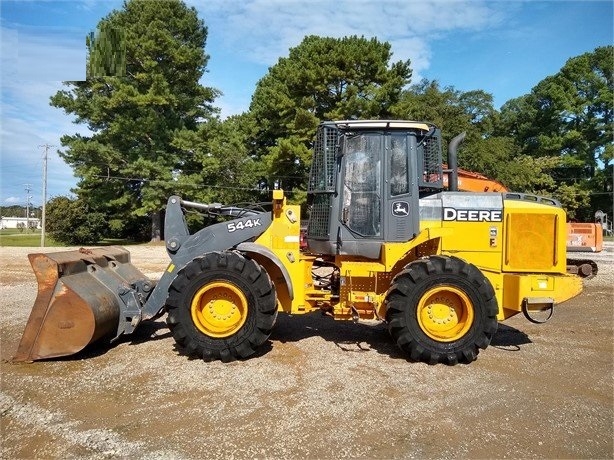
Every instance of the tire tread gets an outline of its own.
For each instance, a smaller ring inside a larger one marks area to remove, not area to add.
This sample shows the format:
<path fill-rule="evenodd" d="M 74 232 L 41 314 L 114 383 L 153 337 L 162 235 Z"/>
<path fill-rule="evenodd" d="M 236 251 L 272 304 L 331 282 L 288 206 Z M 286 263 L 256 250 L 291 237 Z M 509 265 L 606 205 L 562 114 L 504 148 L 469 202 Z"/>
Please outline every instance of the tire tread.
<path fill-rule="evenodd" d="M 167 313 L 167 324 L 181 352 L 192 357 L 197 357 L 207 361 L 220 360 L 224 362 L 248 358 L 269 338 L 277 317 L 277 301 L 275 289 L 267 272 L 256 262 L 236 252 L 228 251 L 215 251 L 204 255 L 191 261 L 178 272 L 169 289 L 169 294 L 165 306 Z M 243 280 L 255 302 L 247 307 L 253 310 L 247 314 L 256 315 L 249 327 L 245 325 L 230 338 L 217 338 L 209 337 L 196 329 L 191 320 L 189 299 L 186 299 L 186 291 L 194 287 L 203 278 L 203 284 L 210 281 L 212 272 L 219 279 L 229 276 Z"/>
<path fill-rule="evenodd" d="M 410 263 L 394 277 L 386 296 L 388 330 L 396 344 L 414 361 L 421 361 L 430 364 L 443 363 L 449 365 L 455 365 L 459 363 L 470 363 L 476 359 L 480 349 L 487 348 L 496 332 L 498 324 L 497 320 L 498 308 L 494 290 L 490 282 L 477 267 L 453 256 L 434 255 Z M 471 287 L 478 301 L 474 306 L 474 314 L 479 316 L 474 330 L 470 329 L 468 339 L 461 338 L 456 342 L 437 342 L 427 337 L 423 332 L 416 329 L 407 319 L 417 307 L 412 302 L 418 297 L 429 281 L 439 276 L 444 284 L 458 283 L 462 288 L 465 284 Z"/>

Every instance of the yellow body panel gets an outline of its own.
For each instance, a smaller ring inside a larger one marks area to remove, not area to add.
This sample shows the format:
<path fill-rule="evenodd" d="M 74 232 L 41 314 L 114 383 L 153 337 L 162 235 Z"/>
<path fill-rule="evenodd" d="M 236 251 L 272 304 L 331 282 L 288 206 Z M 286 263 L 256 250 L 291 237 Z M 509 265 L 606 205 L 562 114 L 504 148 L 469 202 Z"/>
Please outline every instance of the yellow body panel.
<path fill-rule="evenodd" d="M 533 305 L 546 305 L 550 300 L 554 305 L 563 302 L 579 294 L 582 290 L 582 281 L 579 277 L 572 275 L 528 274 L 504 274 L 502 285 L 502 298 L 499 302 L 499 312 L 498 319 L 501 320 L 508 318 L 522 311 L 523 302 L 528 301 L 534 301 Z"/>
<path fill-rule="evenodd" d="M 300 206 L 287 205 L 282 192 L 274 193 L 274 216 L 272 224 L 255 242 L 272 251 L 288 272 L 294 296 L 291 300 L 282 272 L 266 256 L 251 254 L 267 271 L 275 283 L 280 310 L 290 313 L 305 313 L 318 309 L 339 319 L 380 318 L 385 317 L 385 298 L 394 276 L 413 260 L 436 254 L 455 256 L 478 267 L 493 286 L 499 308 L 498 319 L 503 320 L 521 312 L 524 302 L 535 309 L 567 300 L 582 292 L 582 282 L 579 277 L 566 274 L 565 231 L 565 215 L 563 209 L 521 200 L 506 200 L 502 222 L 422 221 L 420 234 L 408 242 L 383 243 L 379 261 L 347 256 L 326 256 L 328 263 L 337 267 L 340 279 L 338 292 L 334 294 L 314 284 L 312 273 L 316 256 L 300 252 Z"/>
<path fill-rule="evenodd" d="M 316 257 L 303 255 L 300 250 L 300 205 L 287 205 L 282 190 L 273 190 L 273 222 L 261 236 L 257 238 L 255 242 L 272 251 L 277 257 L 289 273 L 294 295 L 292 300 L 283 275 L 277 266 L 264 256 L 252 254 L 253 258 L 265 268 L 275 284 L 278 299 L 279 309 L 289 313 L 305 313 L 316 307 L 307 301 L 307 291 L 313 287 L 311 268 Z"/>
<path fill-rule="evenodd" d="M 512 272 L 533 272 L 538 271 L 566 273 L 566 236 L 565 213 L 563 209 L 550 206 L 546 208 L 538 203 L 515 200 L 506 201 L 504 221 L 505 230 L 504 255 L 502 270 Z"/>

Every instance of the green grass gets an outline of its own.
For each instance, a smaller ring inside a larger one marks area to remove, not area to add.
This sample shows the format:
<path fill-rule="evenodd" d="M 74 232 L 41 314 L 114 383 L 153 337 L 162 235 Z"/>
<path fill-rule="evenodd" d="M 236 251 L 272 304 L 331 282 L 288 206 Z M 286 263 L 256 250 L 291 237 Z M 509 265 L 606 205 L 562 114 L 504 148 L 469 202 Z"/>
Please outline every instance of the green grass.
<path fill-rule="evenodd" d="M 32 232 L 24 233 L 26 232 L 21 232 L 17 229 L 0 229 L 0 246 L 13 247 L 40 247 L 41 239 L 41 233 L 39 229 Z M 64 245 L 55 241 L 47 235 L 45 237 L 45 246 L 64 246 Z"/>
<path fill-rule="evenodd" d="M 11 247 L 40 247 L 41 234 L 40 230 L 35 230 L 27 233 L 21 232 L 17 229 L 0 229 L 0 246 Z M 143 244 L 125 239 L 105 238 L 96 244 L 84 245 L 85 246 L 102 246 L 117 245 L 122 246 L 126 245 Z M 45 238 L 45 247 L 64 247 L 68 245 L 56 241 L 47 234 Z"/>

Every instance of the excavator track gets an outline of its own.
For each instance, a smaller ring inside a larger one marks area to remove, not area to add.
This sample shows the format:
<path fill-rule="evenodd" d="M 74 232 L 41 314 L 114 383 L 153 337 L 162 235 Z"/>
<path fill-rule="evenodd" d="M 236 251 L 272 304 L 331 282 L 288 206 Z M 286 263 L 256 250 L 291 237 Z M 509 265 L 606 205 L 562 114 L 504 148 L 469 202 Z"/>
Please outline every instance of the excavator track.
<path fill-rule="evenodd" d="M 593 261 L 588 259 L 567 259 L 567 273 L 577 275 L 585 279 L 590 279 L 596 276 L 598 272 L 598 268 L 597 263 Z"/>

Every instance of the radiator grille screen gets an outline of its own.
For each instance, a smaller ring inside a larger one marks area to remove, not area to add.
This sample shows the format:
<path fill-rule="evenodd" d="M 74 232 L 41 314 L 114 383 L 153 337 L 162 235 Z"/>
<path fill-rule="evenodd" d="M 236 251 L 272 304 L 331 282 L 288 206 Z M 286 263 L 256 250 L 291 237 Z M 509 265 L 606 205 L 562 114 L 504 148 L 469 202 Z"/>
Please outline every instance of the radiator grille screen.
<path fill-rule="evenodd" d="M 331 194 L 315 194 L 310 213 L 310 217 L 307 232 L 308 238 L 321 239 L 328 239 L 329 233 L 329 224 L 330 214 L 331 198 Z"/>
<path fill-rule="evenodd" d="M 308 192 L 334 192 L 335 154 L 338 137 L 338 130 L 330 127 L 320 127 L 317 133 L 314 149 L 314 157 L 312 163 L 309 183 L 308 188 Z"/>
<path fill-rule="evenodd" d="M 509 213 L 506 218 L 506 269 L 514 271 L 530 270 L 534 271 L 552 269 L 556 257 L 555 251 L 556 225 L 556 216 L 552 214 L 524 213 Z"/>
<path fill-rule="evenodd" d="M 423 168 L 420 186 L 428 188 L 435 188 L 439 189 L 443 187 L 440 136 L 438 135 L 434 135 L 426 138 L 422 141 L 419 148 L 422 150 L 422 168 Z"/>

